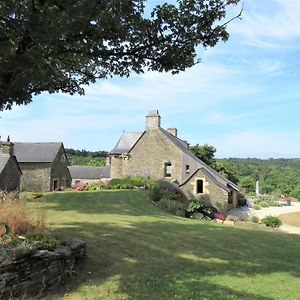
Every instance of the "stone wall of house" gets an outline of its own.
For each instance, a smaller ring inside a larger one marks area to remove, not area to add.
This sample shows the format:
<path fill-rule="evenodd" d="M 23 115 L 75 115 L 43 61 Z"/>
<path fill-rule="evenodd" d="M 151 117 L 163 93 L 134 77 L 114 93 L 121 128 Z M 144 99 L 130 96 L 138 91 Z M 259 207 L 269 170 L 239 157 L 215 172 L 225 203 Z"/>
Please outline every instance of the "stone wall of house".
<path fill-rule="evenodd" d="M 65 154 L 64 148 L 61 146 L 52 164 L 51 177 L 51 185 L 50 189 L 53 190 L 53 185 L 54 187 L 53 181 L 57 179 L 57 186 L 58 188 L 65 187 L 71 187 L 71 181 L 72 181 L 70 173 L 68 169 L 68 160 Z"/>
<path fill-rule="evenodd" d="M 158 179 L 165 178 L 165 163 L 172 163 L 172 176 L 166 179 L 181 181 L 182 155 L 180 150 L 158 129 L 152 129 L 147 131 L 146 131 L 137 144 L 130 152 L 128 156 L 124 156 L 120 158 L 116 158 L 112 157 L 111 162 L 111 178 L 119 178 L 129 176 L 138 176 L 147 177 L 147 176 Z"/>
<path fill-rule="evenodd" d="M 0 177 L 0 189 L 3 190 L 11 191 L 18 190 L 20 189 L 21 173 L 16 160 L 12 155 L 7 163 L 3 171 L 1 172 Z"/>
<path fill-rule="evenodd" d="M 126 176 L 122 171 L 123 158 L 115 155 L 116 156 L 111 156 L 110 160 L 111 166 L 111 178 L 121 178 L 125 176 Z"/>
<path fill-rule="evenodd" d="M 228 204 L 228 208 L 230 209 L 238 207 L 238 200 L 240 195 L 239 192 L 232 188 L 230 188 L 231 194 L 229 197 L 229 201 L 230 200 Z"/>
<path fill-rule="evenodd" d="M 228 192 L 219 187 L 211 177 L 206 175 L 205 173 L 200 170 L 198 170 L 188 181 L 181 186 L 181 188 L 188 198 L 197 198 L 203 200 L 205 204 L 213 206 L 217 208 L 219 212 L 223 213 L 227 213 L 228 209 Z M 204 184 L 204 188 L 202 193 L 197 194 L 196 189 L 196 181 L 199 179 L 203 180 Z"/>
<path fill-rule="evenodd" d="M 9 299 L 35 299 L 39 298 L 49 290 L 59 285 L 74 275 L 73 274 L 80 263 L 83 262 L 86 256 L 86 245 L 81 239 L 72 239 L 68 246 L 61 246 L 54 251 L 40 250 L 33 252 L 28 252 L 16 255 L 11 255 L 10 252 L 2 250 L 0 258 L 0 299 L 4 300 Z"/>
<path fill-rule="evenodd" d="M 21 180 L 21 191 L 35 191 L 37 192 L 50 191 L 50 189 L 51 163 L 19 163 L 21 169 L 23 174 Z"/>

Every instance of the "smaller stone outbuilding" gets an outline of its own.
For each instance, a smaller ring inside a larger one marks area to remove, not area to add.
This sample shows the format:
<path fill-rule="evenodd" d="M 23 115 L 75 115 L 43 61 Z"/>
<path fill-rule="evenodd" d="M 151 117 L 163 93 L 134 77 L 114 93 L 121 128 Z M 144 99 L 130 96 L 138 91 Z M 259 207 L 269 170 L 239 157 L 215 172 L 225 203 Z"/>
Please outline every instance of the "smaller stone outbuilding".
<path fill-rule="evenodd" d="M 12 191 L 19 190 L 20 188 L 20 184 L 22 173 L 16 158 L 14 154 L 13 153 L 14 144 L 8 141 L 7 142 L 1 141 L 0 142 L 0 190 Z"/>
<path fill-rule="evenodd" d="M 68 168 L 71 175 L 72 181 L 72 185 L 77 183 L 90 184 L 96 182 L 107 182 L 110 178 L 110 166 L 108 165 L 103 167 L 83 166 L 69 166 Z"/>
<path fill-rule="evenodd" d="M 71 187 L 71 178 L 68 167 L 69 163 L 65 151 L 64 146 L 62 142 L 24 143 L 16 142 L 14 148 L 14 153 L 16 157 L 23 174 L 20 187 L 21 191 L 34 191 L 43 192 L 59 190 L 67 187 Z"/>

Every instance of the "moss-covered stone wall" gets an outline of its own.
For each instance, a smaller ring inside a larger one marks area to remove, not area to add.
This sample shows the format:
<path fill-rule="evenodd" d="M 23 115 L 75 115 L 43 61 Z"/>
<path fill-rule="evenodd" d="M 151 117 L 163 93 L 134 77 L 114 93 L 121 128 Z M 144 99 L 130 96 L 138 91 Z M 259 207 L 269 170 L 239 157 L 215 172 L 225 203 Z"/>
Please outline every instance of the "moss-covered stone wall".
<path fill-rule="evenodd" d="M 62 246 L 53 251 L 42 250 L 32 251 L 25 251 L 11 254 L 8 250 L 0 249 L 0 300 L 13 299 L 36 299 L 40 298 L 47 293 L 49 289 L 54 288 L 73 276 L 76 269 L 81 262 L 83 262 L 86 256 L 86 245 L 81 239 L 72 239 L 67 246 Z"/>

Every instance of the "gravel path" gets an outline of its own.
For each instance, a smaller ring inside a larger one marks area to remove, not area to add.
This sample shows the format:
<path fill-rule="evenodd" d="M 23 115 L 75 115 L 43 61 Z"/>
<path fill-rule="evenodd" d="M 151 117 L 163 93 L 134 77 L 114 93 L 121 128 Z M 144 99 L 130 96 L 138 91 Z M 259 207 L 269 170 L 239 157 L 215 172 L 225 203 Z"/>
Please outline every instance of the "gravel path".
<path fill-rule="evenodd" d="M 259 217 L 261 219 L 267 216 L 268 215 L 277 216 L 288 213 L 296 212 L 300 212 L 300 202 L 292 202 L 291 206 L 273 207 L 262 208 L 259 210 L 255 210 L 251 208 L 246 207 L 235 209 L 230 210 L 228 214 L 230 216 L 231 216 L 242 217 L 240 216 L 250 217 L 254 215 Z M 284 224 L 278 228 L 282 231 L 294 234 L 300 234 L 300 227 L 292 226 L 285 224 Z"/>

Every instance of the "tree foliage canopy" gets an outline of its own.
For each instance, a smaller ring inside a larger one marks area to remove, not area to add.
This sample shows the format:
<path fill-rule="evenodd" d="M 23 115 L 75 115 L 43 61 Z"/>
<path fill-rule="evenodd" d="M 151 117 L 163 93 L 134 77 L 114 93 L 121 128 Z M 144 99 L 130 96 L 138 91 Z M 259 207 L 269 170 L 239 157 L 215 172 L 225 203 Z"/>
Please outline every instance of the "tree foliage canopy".
<path fill-rule="evenodd" d="M 197 144 L 194 146 L 190 146 L 189 150 L 193 153 L 200 159 L 208 165 L 210 166 L 218 172 L 223 176 L 227 178 L 233 182 L 235 183 L 239 182 L 235 171 L 230 164 L 225 161 L 223 161 L 215 159 L 215 153 L 217 150 L 214 146 L 206 144 L 202 145 Z"/>
<path fill-rule="evenodd" d="M 197 61 L 195 46 L 200 45 L 207 47 L 214 47 L 220 40 L 225 41 L 229 38 L 226 29 L 226 23 L 220 26 L 220 21 L 225 18 L 227 6 L 237 4 L 240 0 L 177 0 L 176 4 L 165 3 L 154 7 L 150 15 L 145 13 L 145 0 L 1 0 L 0 5 L 0 110 L 11 109 L 13 104 L 27 104 L 32 100 L 32 96 L 45 91 L 52 93 L 56 92 L 75 93 L 84 94 L 83 86 L 95 81 L 99 78 L 107 78 L 115 75 L 122 76 L 129 76 L 131 72 L 142 73 L 146 70 L 169 71 L 176 73 L 194 65 Z"/>
<path fill-rule="evenodd" d="M 207 164 L 212 166 L 215 162 L 214 156 L 215 156 L 216 149 L 214 146 L 206 144 L 202 145 L 197 144 L 194 146 L 190 146 L 190 151 L 199 158 Z"/>

